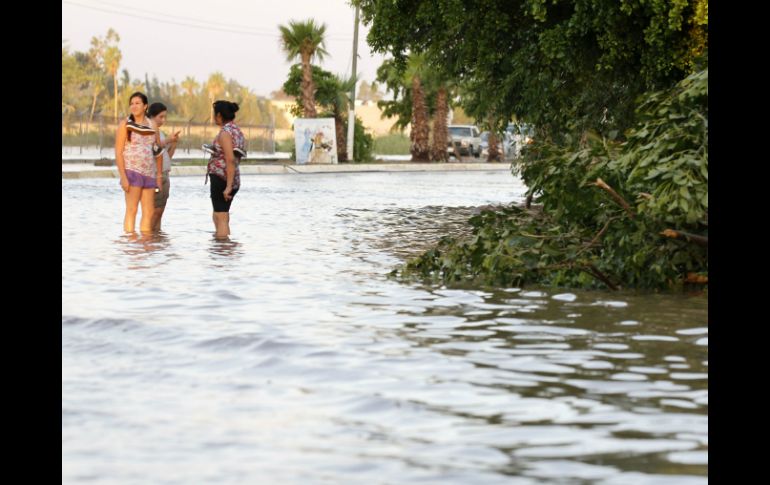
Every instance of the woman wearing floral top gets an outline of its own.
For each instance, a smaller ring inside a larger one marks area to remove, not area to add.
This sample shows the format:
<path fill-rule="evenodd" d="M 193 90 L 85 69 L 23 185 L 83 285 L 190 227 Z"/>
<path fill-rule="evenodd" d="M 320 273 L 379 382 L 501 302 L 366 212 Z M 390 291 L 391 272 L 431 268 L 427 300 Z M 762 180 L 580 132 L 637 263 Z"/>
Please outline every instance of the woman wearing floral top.
<path fill-rule="evenodd" d="M 155 125 L 147 114 L 148 99 L 142 92 L 135 92 L 129 98 L 130 116 L 120 123 L 117 130 L 115 147 L 116 161 L 120 178 L 120 184 L 125 193 L 126 209 L 124 220 L 124 231 L 134 233 L 137 212 L 140 201 L 142 210 L 140 232 L 150 232 L 154 207 L 154 194 L 162 182 L 162 157 L 154 151 L 154 146 L 158 145 L 160 141 Z"/>
<path fill-rule="evenodd" d="M 237 104 L 228 101 L 221 100 L 214 102 L 213 107 L 216 124 L 222 128 L 214 140 L 213 147 L 214 151 L 208 164 L 207 174 L 211 182 L 211 196 L 213 208 L 213 219 L 216 231 L 215 238 L 225 238 L 230 235 L 229 218 L 229 210 L 233 199 L 240 187 L 239 154 L 245 153 L 245 139 L 240 129 L 233 121 L 239 108 Z"/>

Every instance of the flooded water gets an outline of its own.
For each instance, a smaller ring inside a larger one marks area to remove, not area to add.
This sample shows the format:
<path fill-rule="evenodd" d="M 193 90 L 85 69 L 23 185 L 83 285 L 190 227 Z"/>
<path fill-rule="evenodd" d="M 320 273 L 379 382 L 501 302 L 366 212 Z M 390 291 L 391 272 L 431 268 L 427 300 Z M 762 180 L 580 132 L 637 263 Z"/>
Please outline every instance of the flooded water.
<path fill-rule="evenodd" d="M 393 267 L 448 232 L 466 231 L 464 222 L 477 206 L 520 200 L 525 188 L 509 174 L 497 172 L 245 176 L 231 212 L 232 241 L 219 242 L 212 239 L 211 204 L 202 177 L 174 178 L 161 236 L 132 238 L 122 235 L 123 197 L 116 179 L 62 180 L 62 482 L 185 484 L 432 483 L 493 484 L 706 484 L 708 455 L 708 306 L 705 296 L 590 292 L 527 288 L 446 288 L 402 283 L 386 278 Z"/>

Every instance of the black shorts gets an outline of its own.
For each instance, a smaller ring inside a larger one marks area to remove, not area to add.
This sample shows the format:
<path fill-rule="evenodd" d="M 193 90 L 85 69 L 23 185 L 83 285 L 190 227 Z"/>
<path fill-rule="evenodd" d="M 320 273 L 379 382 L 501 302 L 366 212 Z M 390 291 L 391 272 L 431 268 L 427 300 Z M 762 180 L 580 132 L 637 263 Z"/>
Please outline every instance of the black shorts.
<path fill-rule="evenodd" d="M 225 201 L 223 193 L 226 187 L 226 182 L 221 178 L 213 174 L 209 174 L 211 198 L 214 212 L 229 212 L 233 198 L 228 201 Z M 239 189 L 235 189 L 231 192 L 231 196 L 234 197 L 237 193 Z"/>

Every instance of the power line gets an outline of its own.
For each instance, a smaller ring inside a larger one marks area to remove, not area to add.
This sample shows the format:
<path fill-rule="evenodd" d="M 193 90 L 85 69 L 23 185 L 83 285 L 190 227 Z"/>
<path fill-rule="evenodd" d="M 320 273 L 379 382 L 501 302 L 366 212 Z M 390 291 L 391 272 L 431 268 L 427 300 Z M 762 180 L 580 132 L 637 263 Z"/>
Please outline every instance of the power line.
<path fill-rule="evenodd" d="M 249 30 L 245 27 L 224 23 L 197 19 L 190 17 L 184 17 L 154 12 L 144 9 L 131 8 L 132 11 L 137 10 L 141 10 L 155 16 L 168 17 L 162 19 L 130 12 L 123 12 L 112 9 L 96 6 L 83 4 L 62 0 L 62 3 L 78 7 L 95 10 L 111 14 L 148 20 L 163 24 L 167 24 L 212 31 L 246 35 L 261 37 L 271 37 L 277 40 L 281 38 L 279 34 L 275 34 L 256 30 Z M 334 41 L 342 41 L 349 42 L 352 38 L 329 36 L 325 40 Z M 207 25 L 195 25 L 188 22 L 173 19 L 179 19 L 183 19 L 204 24 L 218 24 L 228 28 L 223 28 Z M 112 4 L 108 4 L 114 7 L 123 8 Z"/>
<path fill-rule="evenodd" d="M 216 24 L 225 27 L 247 30 L 253 29 L 252 27 L 244 25 L 240 25 L 209 20 L 202 20 L 197 18 L 165 13 L 157 12 L 132 6 L 130 7 L 126 7 L 122 5 L 100 0 L 100 4 L 105 4 L 131 12 L 138 11 L 153 15 L 158 15 L 179 20 L 189 20 L 197 23 L 210 24 Z"/>

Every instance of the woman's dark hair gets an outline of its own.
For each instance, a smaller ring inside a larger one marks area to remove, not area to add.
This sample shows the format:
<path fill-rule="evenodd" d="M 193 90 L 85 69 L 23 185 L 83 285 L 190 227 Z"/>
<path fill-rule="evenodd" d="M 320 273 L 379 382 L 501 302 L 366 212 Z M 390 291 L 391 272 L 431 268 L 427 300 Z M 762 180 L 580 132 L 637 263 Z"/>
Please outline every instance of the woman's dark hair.
<path fill-rule="evenodd" d="M 149 106 L 147 113 L 149 117 L 153 118 L 159 114 L 165 111 L 167 111 L 167 108 L 163 103 L 159 102 L 155 102 Z"/>
<path fill-rule="evenodd" d="M 129 104 L 131 103 L 130 102 L 133 98 L 138 97 L 142 100 L 143 104 L 147 105 L 148 104 L 148 100 L 147 96 L 143 93 L 139 92 L 134 92 L 129 98 Z M 131 131 L 128 131 L 128 133 L 127 138 L 130 143 L 131 140 Z M 133 114 L 129 114 L 129 118 L 131 121 L 135 121 L 134 116 Z"/>
<path fill-rule="evenodd" d="M 223 100 L 218 100 L 213 103 L 213 108 L 215 115 L 220 114 L 225 122 L 231 121 L 235 118 L 235 114 L 239 109 L 238 103 L 235 103 Z"/>

